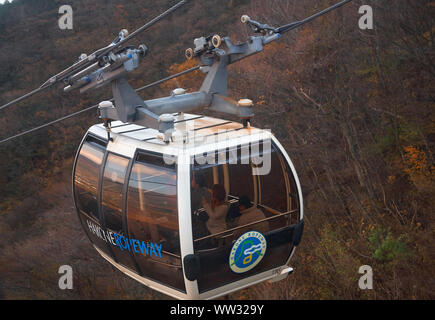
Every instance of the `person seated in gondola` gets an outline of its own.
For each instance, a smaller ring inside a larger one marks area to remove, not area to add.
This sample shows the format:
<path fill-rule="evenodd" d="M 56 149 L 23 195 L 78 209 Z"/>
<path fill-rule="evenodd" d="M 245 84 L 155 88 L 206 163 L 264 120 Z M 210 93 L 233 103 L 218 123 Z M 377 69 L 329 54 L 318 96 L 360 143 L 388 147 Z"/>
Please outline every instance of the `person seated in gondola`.
<path fill-rule="evenodd" d="M 209 218 L 206 223 L 208 229 L 211 234 L 215 234 L 226 230 L 226 216 L 229 208 L 229 204 L 226 200 L 226 193 L 225 189 L 222 185 L 216 184 L 212 187 L 212 191 L 211 204 L 203 197 L 202 202 L 203 206 L 208 214 Z"/>
<path fill-rule="evenodd" d="M 244 195 L 239 198 L 239 206 L 241 215 L 238 219 L 238 226 L 242 226 L 247 225 L 254 222 L 264 220 L 266 217 L 262 211 L 252 204 L 248 196 Z M 269 231 L 268 221 L 265 222 L 254 224 L 246 228 L 242 228 L 237 231 L 238 236 L 250 230 L 254 230 L 264 234 Z"/>
<path fill-rule="evenodd" d="M 241 215 L 238 203 L 236 202 L 232 203 L 231 203 L 228 211 L 226 217 L 227 229 L 231 229 L 237 227 L 238 225 L 238 220 Z"/>
<path fill-rule="evenodd" d="M 202 199 L 204 198 L 208 201 L 210 201 L 210 193 L 208 189 L 207 188 L 204 175 L 198 172 L 195 172 L 192 179 L 191 184 L 192 187 L 191 192 L 191 208 L 193 213 L 202 207 Z"/>
<path fill-rule="evenodd" d="M 200 212 L 198 211 L 202 206 L 202 200 L 203 198 L 210 202 L 210 193 L 206 186 L 205 178 L 201 173 L 195 172 L 192 179 L 191 184 L 191 205 L 192 215 L 193 235 L 195 239 L 209 235 L 207 228 L 205 224 L 209 218 L 208 214 L 204 211 Z"/>

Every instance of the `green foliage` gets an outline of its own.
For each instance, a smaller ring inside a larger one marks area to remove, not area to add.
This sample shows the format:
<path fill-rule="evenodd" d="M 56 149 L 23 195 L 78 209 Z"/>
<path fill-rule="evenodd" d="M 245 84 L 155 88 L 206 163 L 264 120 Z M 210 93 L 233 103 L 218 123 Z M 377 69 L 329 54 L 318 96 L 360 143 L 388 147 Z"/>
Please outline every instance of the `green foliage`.
<path fill-rule="evenodd" d="M 397 131 L 392 127 L 390 126 L 385 129 L 385 133 L 377 137 L 377 140 L 372 149 L 376 154 L 382 154 L 385 152 L 389 151 L 394 145 L 396 141 L 396 139 Z"/>
<path fill-rule="evenodd" d="M 400 127 L 399 138 L 402 143 L 411 144 L 417 144 L 422 142 L 420 136 L 418 132 L 418 125 L 415 123 L 407 122 L 403 122 Z"/>
<path fill-rule="evenodd" d="M 373 258 L 381 262 L 398 262 L 407 258 L 411 255 L 411 251 L 407 247 L 405 243 L 404 236 L 400 236 L 396 238 L 389 232 L 387 232 L 378 226 L 379 227 L 374 228 L 370 234 L 368 239 Z"/>
<path fill-rule="evenodd" d="M 367 76 L 371 75 L 376 74 L 379 72 L 378 68 L 375 66 L 365 66 L 365 68 L 359 69 L 355 71 L 355 75 L 356 74 L 360 76 Z"/>
<path fill-rule="evenodd" d="M 376 142 L 368 148 L 370 153 L 371 152 L 375 154 L 381 155 L 395 150 L 396 145 L 396 141 L 398 141 L 400 145 L 411 144 L 416 144 L 421 143 L 421 139 L 418 133 L 417 125 L 414 123 L 402 121 L 397 129 L 391 125 L 387 126 L 382 133 L 377 135 Z"/>
<path fill-rule="evenodd" d="M 309 273 L 313 275 L 313 281 L 315 289 L 311 296 L 312 298 L 325 299 L 332 299 L 349 298 L 349 294 L 356 295 L 358 278 L 357 269 L 363 264 L 351 251 L 351 243 L 343 239 L 343 233 L 339 226 L 327 224 L 319 228 L 318 241 L 313 248 L 304 248 L 304 267 Z"/>

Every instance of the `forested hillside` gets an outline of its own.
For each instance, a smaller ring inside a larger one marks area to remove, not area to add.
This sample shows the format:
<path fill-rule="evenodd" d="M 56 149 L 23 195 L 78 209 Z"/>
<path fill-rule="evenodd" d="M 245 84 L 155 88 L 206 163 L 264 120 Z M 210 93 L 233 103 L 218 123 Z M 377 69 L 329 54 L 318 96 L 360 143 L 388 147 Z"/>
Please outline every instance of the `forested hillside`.
<path fill-rule="evenodd" d="M 433 299 L 435 284 L 433 207 L 435 197 L 433 152 L 435 143 L 434 82 L 435 67 L 433 57 L 435 2 L 427 0 L 368 1 L 356 1 L 284 36 L 262 53 L 229 67 L 229 95 L 235 99 L 250 98 L 255 102 L 254 126 L 271 129 L 290 155 L 298 172 L 304 194 L 305 228 L 303 239 L 292 260 L 296 272 L 283 281 L 271 284 L 263 283 L 230 295 L 234 299 Z M 99 121 L 95 110 L 51 127 L 0 145 L 0 231 L 4 238 L 0 243 L 0 299 L 23 298 L 137 298 L 156 299 L 165 297 L 136 283 L 112 268 L 93 249 L 80 228 L 70 194 L 72 159 L 83 135 L 90 126 Z M 81 53 L 90 53 L 110 43 L 122 28 L 133 31 L 177 1 L 109 0 L 16 0 L 9 4 L 0 5 L 0 105 L 36 88 L 51 76 L 76 61 Z M 193 1 L 134 40 L 135 44 L 144 43 L 150 47 L 150 53 L 137 71 L 129 75 L 133 87 L 141 86 L 195 65 L 184 60 L 184 49 L 193 46 L 193 39 L 203 35 L 221 34 L 243 41 L 250 32 L 239 20 L 244 13 L 256 20 L 277 26 L 306 17 L 336 2 L 332 0 L 213 0 Z M 82 95 L 77 92 L 66 94 L 60 88 L 48 90 L 12 107 L 0 111 L 0 140 L 9 136 L 95 104 L 112 96 L 110 90 L 104 88 Z M 182 77 L 141 93 L 144 99 L 166 95 L 175 87 L 197 90 L 203 77 L 200 73 Z M 75 264 L 78 269 L 78 289 L 71 293 L 60 292 L 57 287 L 59 258 L 62 264 Z M 74 30 L 60 30 L 58 26 L 58 7 L 69 2 L 74 10 Z M 358 8 L 364 4 L 372 6 L 374 13 L 374 30 L 360 30 Z M 360 290 L 358 268 L 370 264 L 374 273 L 374 290 Z"/>

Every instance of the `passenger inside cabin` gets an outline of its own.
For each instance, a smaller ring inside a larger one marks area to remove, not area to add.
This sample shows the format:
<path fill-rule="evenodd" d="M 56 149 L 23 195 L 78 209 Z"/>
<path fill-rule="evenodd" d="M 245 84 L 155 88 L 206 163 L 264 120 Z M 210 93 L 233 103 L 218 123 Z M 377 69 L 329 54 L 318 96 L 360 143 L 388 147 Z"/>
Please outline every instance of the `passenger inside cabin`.
<path fill-rule="evenodd" d="M 210 218 L 205 211 L 200 212 L 198 211 L 202 206 L 202 199 L 207 199 L 205 200 L 210 201 L 210 193 L 206 186 L 205 178 L 202 173 L 196 172 L 193 175 L 191 183 L 191 199 L 192 221 L 193 233 L 194 239 L 200 238 L 209 235 L 209 232 L 206 226 L 206 221 Z"/>
<path fill-rule="evenodd" d="M 243 226 L 257 221 L 264 220 L 266 217 L 262 211 L 252 204 L 248 196 L 244 195 L 239 198 L 239 206 L 241 215 L 238 219 L 238 226 Z M 269 232 L 269 226 L 267 221 L 261 223 L 255 224 L 249 227 L 250 230 L 254 230 L 259 232 L 263 234 Z M 238 230 L 238 234 L 242 234 L 248 231 L 243 228 Z"/>
<path fill-rule="evenodd" d="M 196 171 L 193 175 L 191 183 L 192 186 L 191 191 L 191 207 L 192 213 L 193 213 L 202 207 L 202 199 L 204 198 L 208 201 L 210 201 L 210 193 L 206 186 L 206 183 L 204 175 Z"/>
<path fill-rule="evenodd" d="M 215 234 L 226 230 L 226 216 L 229 208 L 229 204 L 226 200 L 226 193 L 225 188 L 221 185 L 215 184 L 212 189 L 211 204 L 203 197 L 202 202 L 204 208 L 208 214 L 209 218 L 206 223 L 208 230 L 211 234 Z"/>
<path fill-rule="evenodd" d="M 232 229 L 238 226 L 238 220 L 241 214 L 240 211 L 239 206 L 237 202 L 233 202 L 235 203 L 231 203 L 227 214 L 226 217 L 227 229 Z"/>

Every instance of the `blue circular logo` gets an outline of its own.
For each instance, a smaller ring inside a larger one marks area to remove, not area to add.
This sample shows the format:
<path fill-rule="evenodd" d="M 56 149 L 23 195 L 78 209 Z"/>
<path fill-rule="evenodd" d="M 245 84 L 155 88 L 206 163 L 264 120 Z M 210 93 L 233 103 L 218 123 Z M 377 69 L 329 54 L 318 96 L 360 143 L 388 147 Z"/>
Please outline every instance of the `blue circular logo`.
<path fill-rule="evenodd" d="M 231 251 L 229 259 L 229 263 L 231 270 L 237 273 L 243 273 L 248 271 L 254 268 L 263 258 L 266 251 L 267 243 L 265 238 L 260 232 L 254 231 L 250 231 L 240 236 L 234 244 Z"/>

